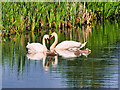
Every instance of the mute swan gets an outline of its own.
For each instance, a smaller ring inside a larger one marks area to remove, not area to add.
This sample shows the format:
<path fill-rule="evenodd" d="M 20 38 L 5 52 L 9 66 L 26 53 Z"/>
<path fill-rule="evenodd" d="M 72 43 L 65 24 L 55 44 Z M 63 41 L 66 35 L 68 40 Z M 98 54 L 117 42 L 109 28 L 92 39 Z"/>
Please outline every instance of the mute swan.
<path fill-rule="evenodd" d="M 43 38 L 43 45 L 40 43 L 28 43 L 28 45 L 26 47 L 28 48 L 28 52 L 31 53 L 41 53 L 49 51 L 48 50 L 45 44 L 45 40 L 46 38 L 48 44 L 49 36 L 50 35 L 44 35 Z"/>
<path fill-rule="evenodd" d="M 57 46 L 56 45 L 58 43 L 58 35 L 54 32 L 50 35 L 50 40 L 52 37 L 55 37 L 55 40 L 54 43 L 51 45 L 50 49 L 52 51 L 60 49 L 60 50 L 76 50 L 76 49 L 79 49 L 85 46 L 87 42 L 86 42 L 82 44 L 80 42 L 76 42 L 76 41 L 64 41 L 59 44 Z M 56 46 L 56 47 L 55 47 Z"/>

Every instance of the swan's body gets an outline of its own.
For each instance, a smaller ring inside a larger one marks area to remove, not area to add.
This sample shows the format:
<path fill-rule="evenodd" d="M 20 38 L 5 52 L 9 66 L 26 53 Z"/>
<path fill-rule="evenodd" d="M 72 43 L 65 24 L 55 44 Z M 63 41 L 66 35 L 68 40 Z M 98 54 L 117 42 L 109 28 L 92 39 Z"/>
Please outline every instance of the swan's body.
<path fill-rule="evenodd" d="M 50 50 L 52 51 L 52 50 L 58 50 L 59 49 L 59 50 L 75 50 L 75 49 L 79 49 L 85 46 L 86 45 L 86 42 L 82 44 L 80 42 L 76 42 L 76 41 L 64 41 L 59 44 L 57 46 L 56 45 L 58 43 L 58 35 L 55 32 L 51 34 L 50 39 L 51 37 L 55 37 L 55 40 L 54 43 L 51 45 Z M 55 46 L 56 46 L 56 47 Z"/>
<path fill-rule="evenodd" d="M 39 43 L 28 43 L 28 45 L 26 47 L 28 48 L 28 52 L 31 53 L 41 53 L 49 51 L 48 50 L 45 44 L 45 39 L 49 40 L 47 39 L 49 39 L 49 35 L 44 35 L 43 40 L 43 44 Z"/>
<path fill-rule="evenodd" d="M 84 44 L 81 44 L 80 42 L 72 41 L 64 41 L 62 42 L 55 47 L 55 49 L 59 49 L 64 50 L 68 49 L 69 50 L 73 50 L 77 48 L 82 48 L 84 45 L 85 43 L 86 45 L 86 41 Z"/>
<path fill-rule="evenodd" d="M 46 49 L 48 48 L 43 48 L 45 47 L 41 44 L 39 43 L 32 43 L 27 45 L 28 51 L 30 53 L 40 53 L 48 50 Z"/>

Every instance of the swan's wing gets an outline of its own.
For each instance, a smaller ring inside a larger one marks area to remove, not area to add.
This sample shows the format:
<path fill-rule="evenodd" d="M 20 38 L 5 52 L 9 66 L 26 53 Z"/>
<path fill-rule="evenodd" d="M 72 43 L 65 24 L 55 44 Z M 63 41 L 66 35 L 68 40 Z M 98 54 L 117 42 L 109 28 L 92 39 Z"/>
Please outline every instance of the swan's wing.
<path fill-rule="evenodd" d="M 57 49 L 56 52 L 61 56 L 65 58 L 77 57 L 74 53 L 74 52 L 67 50 L 61 50 Z"/>
<path fill-rule="evenodd" d="M 42 44 L 38 43 L 30 43 L 32 44 L 28 44 L 26 47 L 30 50 L 28 51 L 35 52 L 40 52 L 44 51 L 44 48 Z"/>
<path fill-rule="evenodd" d="M 62 42 L 55 47 L 55 49 L 67 49 L 71 48 L 80 47 L 81 43 L 80 42 L 72 41 L 64 41 Z"/>
<path fill-rule="evenodd" d="M 29 48 L 34 47 L 36 48 L 37 47 L 42 47 L 44 46 L 40 43 L 28 43 L 29 44 L 25 47 Z"/>
<path fill-rule="evenodd" d="M 44 56 L 44 54 L 42 53 L 35 53 L 37 54 L 30 53 L 32 54 L 27 54 L 27 58 L 31 60 L 41 60 Z"/>

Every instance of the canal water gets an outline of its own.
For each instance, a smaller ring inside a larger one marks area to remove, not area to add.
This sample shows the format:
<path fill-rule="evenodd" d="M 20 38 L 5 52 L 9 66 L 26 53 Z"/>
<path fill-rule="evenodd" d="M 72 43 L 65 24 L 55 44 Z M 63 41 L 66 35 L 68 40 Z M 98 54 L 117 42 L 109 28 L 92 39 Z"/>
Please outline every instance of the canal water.
<path fill-rule="evenodd" d="M 27 42 L 31 42 L 29 43 L 36 42 L 40 43 L 42 42 L 42 38 L 45 33 L 44 32 L 38 33 L 32 33 L 24 34 L 13 36 L 2 38 L 2 88 L 118 88 L 118 61 L 120 57 L 120 27 L 119 23 L 115 22 L 109 22 L 105 21 L 104 23 L 102 22 L 97 22 L 91 26 L 82 27 L 77 29 L 73 29 L 55 30 L 58 35 L 59 39 L 59 43 L 65 40 L 71 40 L 78 41 L 82 43 L 86 41 L 88 41 L 87 42 L 86 46 L 82 48 L 83 50 L 87 48 L 91 50 L 91 53 L 87 54 L 81 54 L 81 56 L 73 57 L 66 57 L 66 55 L 51 56 L 45 57 L 40 54 L 36 54 L 30 55 L 27 52 L 27 47 L 26 49 Z M 48 46 L 47 44 L 48 50 L 54 39 L 54 38 L 50 40 L 50 44 Z M 48 32 L 49 34 L 52 32 Z M 37 58 L 38 60 L 34 59 Z"/>

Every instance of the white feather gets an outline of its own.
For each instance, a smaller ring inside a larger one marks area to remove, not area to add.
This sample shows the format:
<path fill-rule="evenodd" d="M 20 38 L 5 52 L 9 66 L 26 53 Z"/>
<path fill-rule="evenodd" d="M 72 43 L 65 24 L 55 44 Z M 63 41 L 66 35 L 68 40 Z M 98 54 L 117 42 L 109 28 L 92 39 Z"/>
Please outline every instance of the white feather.
<path fill-rule="evenodd" d="M 49 34 L 48 36 L 47 34 L 43 36 L 43 45 L 40 43 L 29 43 L 28 41 L 28 45 L 25 47 L 28 48 L 28 53 L 42 53 L 47 51 L 47 48 L 45 44 L 45 39 L 49 39 Z"/>
<path fill-rule="evenodd" d="M 37 53 L 45 51 L 44 50 L 44 46 L 42 44 L 38 43 L 30 43 L 32 44 L 28 44 L 26 47 L 28 48 L 28 52 L 31 53 Z"/>
<path fill-rule="evenodd" d="M 79 49 L 85 46 L 87 42 L 86 42 L 82 44 L 80 42 L 76 42 L 76 41 L 64 41 L 60 43 L 56 46 L 57 43 L 58 42 L 58 35 L 55 32 L 50 35 L 55 37 L 55 40 L 54 43 L 51 45 L 50 49 L 52 51 L 52 50 L 58 50 L 59 48 L 60 50 L 72 50 L 75 51 L 76 49 Z M 55 47 L 56 46 L 56 47 Z"/>
<path fill-rule="evenodd" d="M 67 49 L 71 48 L 80 47 L 81 43 L 80 42 L 72 41 L 64 41 L 62 42 L 55 47 L 55 49 Z"/>

